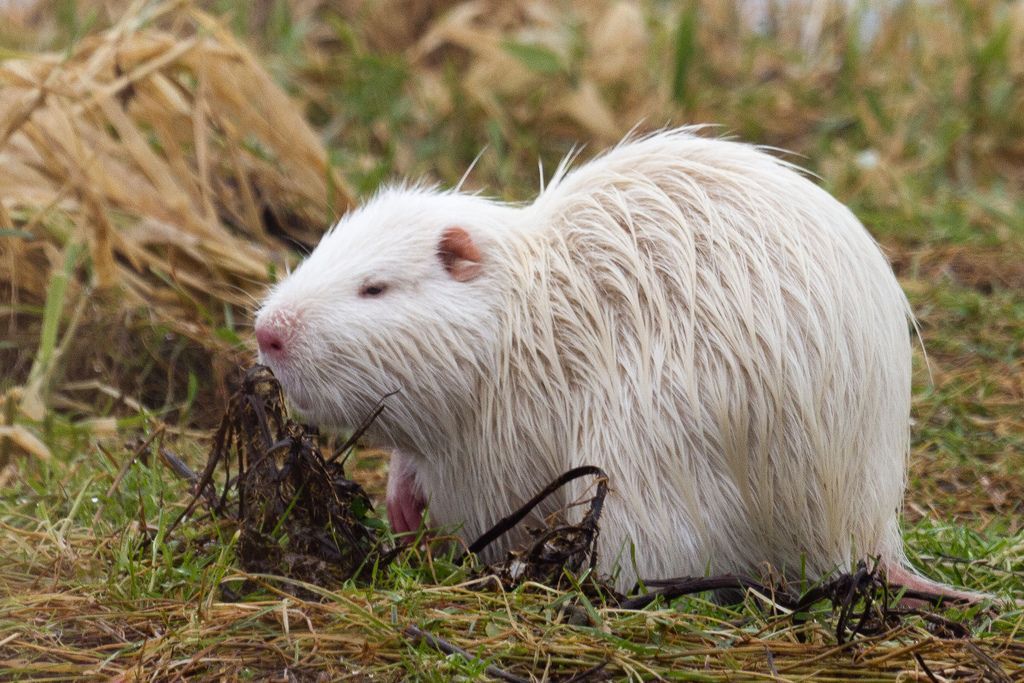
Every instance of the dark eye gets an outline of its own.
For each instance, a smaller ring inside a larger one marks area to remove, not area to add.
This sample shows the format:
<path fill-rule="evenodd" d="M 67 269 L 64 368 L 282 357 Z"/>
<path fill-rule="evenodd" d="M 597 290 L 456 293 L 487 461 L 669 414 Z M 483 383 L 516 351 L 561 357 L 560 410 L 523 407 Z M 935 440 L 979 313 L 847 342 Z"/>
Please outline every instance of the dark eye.
<path fill-rule="evenodd" d="M 387 289 L 387 285 L 382 283 L 366 284 L 361 289 L 359 295 L 364 298 L 371 298 L 381 296 Z"/>

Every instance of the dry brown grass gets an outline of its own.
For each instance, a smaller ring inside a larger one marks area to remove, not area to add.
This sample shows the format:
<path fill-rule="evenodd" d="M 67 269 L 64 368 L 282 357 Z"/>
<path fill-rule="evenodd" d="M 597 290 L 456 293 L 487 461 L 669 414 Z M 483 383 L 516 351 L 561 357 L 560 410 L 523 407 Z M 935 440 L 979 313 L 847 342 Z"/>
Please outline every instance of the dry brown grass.
<path fill-rule="evenodd" d="M 125 318 L 147 311 L 149 325 L 162 325 L 206 350 L 230 354 L 234 345 L 214 332 L 231 314 L 244 321 L 258 291 L 288 259 L 287 244 L 312 246 L 325 226 L 352 204 L 352 196 L 298 107 L 271 78 L 258 60 L 213 18 L 186 4 L 171 2 L 127 14 L 110 29 L 82 40 L 69 55 L 45 53 L 0 62 L 0 228 L 9 232 L 0 240 L 0 286 L 4 323 L 12 339 L 30 339 L 40 331 L 35 322 L 55 273 L 63 272 L 68 254 L 81 247 L 85 255 L 70 264 L 62 318 L 83 309 L 89 334 L 78 343 L 72 338 L 65 353 L 82 361 L 97 354 L 87 346 L 103 339 L 105 325 L 125 326 Z M 16 373 L 25 368 L 35 343 L 2 353 Z M 30 413 L 39 420 L 42 407 L 36 403 Z"/>
<path fill-rule="evenodd" d="M 908 625 L 839 646 L 815 620 L 800 628 L 784 617 L 752 619 L 735 614 L 699 615 L 664 609 L 636 613 L 601 610 L 602 624 L 596 628 L 572 628 L 550 613 L 551 594 L 539 589 L 514 595 L 478 592 L 470 583 L 433 589 L 426 588 L 414 599 L 396 602 L 379 593 L 325 592 L 326 603 L 304 601 L 282 594 L 270 599 L 239 604 L 212 601 L 194 605 L 160 600 L 121 602 L 86 594 L 48 593 L 33 588 L 33 598 L 6 615 L 31 626 L 0 646 L 0 664 L 55 679 L 88 678 L 125 681 L 245 679 L 303 681 L 340 680 L 454 680 L 459 676 L 440 656 L 419 652 L 400 631 L 412 621 L 517 675 L 546 672 L 551 680 L 566 680 L 570 675 L 604 664 L 611 680 L 650 680 L 659 675 L 689 680 L 927 681 L 931 680 L 1006 681 L 1024 666 L 1024 642 L 948 639 L 940 626 Z"/>

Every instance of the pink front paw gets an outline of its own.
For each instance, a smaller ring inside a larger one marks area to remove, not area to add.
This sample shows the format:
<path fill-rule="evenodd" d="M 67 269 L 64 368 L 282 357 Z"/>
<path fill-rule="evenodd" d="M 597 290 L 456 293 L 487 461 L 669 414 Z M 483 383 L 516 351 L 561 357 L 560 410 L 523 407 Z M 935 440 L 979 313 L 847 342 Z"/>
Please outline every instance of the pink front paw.
<path fill-rule="evenodd" d="M 422 522 L 426 501 L 415 477 L 415 464 L 412 458 L 396 452 L 392 454 L 386 497 L 386 504 L 389 521 L 395 533 L 417 532 Z"/>

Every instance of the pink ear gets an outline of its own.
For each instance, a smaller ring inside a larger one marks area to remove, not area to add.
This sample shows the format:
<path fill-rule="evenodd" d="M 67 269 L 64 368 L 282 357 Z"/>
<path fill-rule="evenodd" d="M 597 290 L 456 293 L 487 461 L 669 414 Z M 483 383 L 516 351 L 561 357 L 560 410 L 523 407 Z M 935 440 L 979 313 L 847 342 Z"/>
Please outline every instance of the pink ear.
<path fill-rule="evenodd" d="M 466 230 L 457 226 L 446 228 L 442 234 L 438 247 L 438 255 L 446 271 L 457 281 L 465 282 L 473 279 L 482 273 L 481 252 Z"/>

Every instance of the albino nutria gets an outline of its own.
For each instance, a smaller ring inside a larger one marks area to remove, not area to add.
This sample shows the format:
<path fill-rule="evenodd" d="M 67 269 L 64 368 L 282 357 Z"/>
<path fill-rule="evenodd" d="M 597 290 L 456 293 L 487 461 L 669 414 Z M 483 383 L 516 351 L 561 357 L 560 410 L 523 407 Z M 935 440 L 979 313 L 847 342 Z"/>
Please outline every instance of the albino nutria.
<path fill-rule="evenodd" d="M 323 427 L 351 427 L 361 422 L 383 396 L 398 389 L 366 438 L 394 451 L 386 505 L 396 531 L 416 529 L 427 504 L 432 524 L 458 527 L 470 541 L 561 473 L 576 465 L 595 464 L 608 472 L 611 489 L 601 521 L 600 570 L 617 573 L 619 587 L 644 578 L 755 572 L 767 562 L 791 578 L 820 576 L 877 555 L 891 579 L 919 589 L 954 593 L 907 570 L 898 519 L 906 482 L 911 388 L 910 312 L 906 298 L 876 243 L 850 211 L 788 164 L 746 144 L 700 137 L 687 128 L 630 140 L 571 171 L 566 162 L 532 204 L 511 205 L 453 191 L 404 186 L 387 189 L 337 224 L 299 268 L 275 287 L 258 313 L 256 333 L 263 362 L 271 366 L 297 410 Z M 581 485 L 537 514 L 565 505 L 582 493 Z"/>

